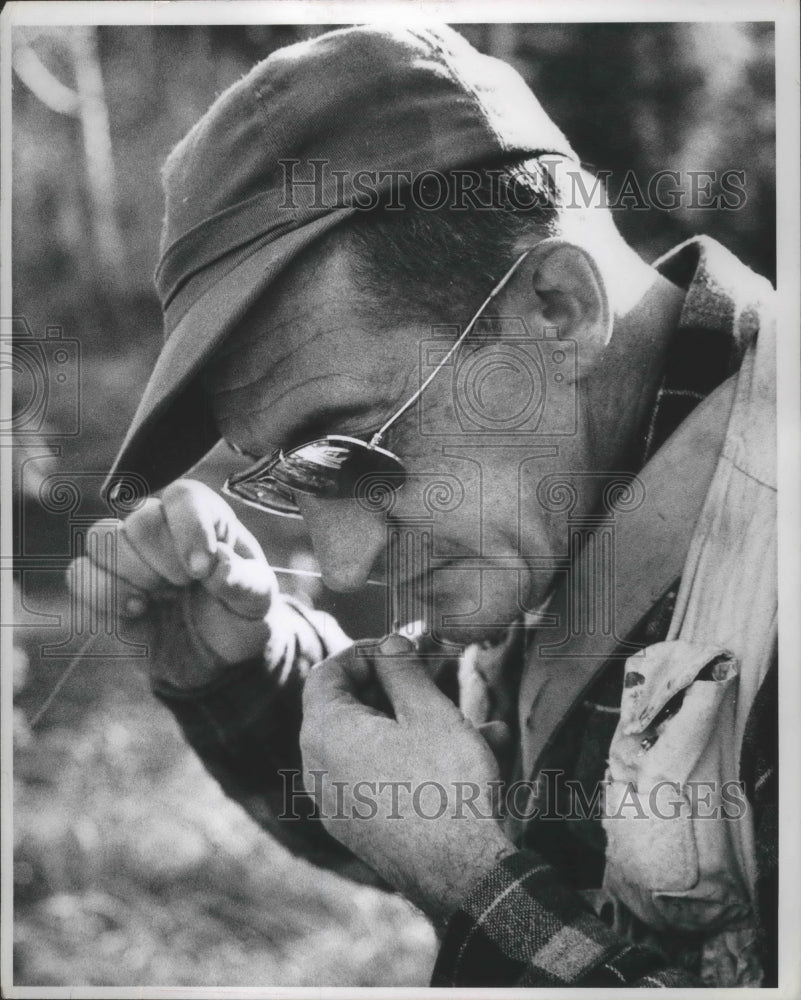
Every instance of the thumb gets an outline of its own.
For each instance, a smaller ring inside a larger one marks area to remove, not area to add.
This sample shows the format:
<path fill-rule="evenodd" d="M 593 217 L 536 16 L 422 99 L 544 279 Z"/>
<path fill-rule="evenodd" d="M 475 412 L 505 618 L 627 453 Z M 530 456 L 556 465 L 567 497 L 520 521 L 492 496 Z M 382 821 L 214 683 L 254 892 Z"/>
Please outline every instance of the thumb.
<path fill-rule="evenodd" d="M 430 715 L 441 715 L 443 711 L 461 718 L 461 714 L 452 701 L 437 688 L 417 653 L 411 641 L 400 635 L 393 633 L 382 640 L 373 656 L 375 673 L 391 704 L 397 719 L 420 718 Z"/>

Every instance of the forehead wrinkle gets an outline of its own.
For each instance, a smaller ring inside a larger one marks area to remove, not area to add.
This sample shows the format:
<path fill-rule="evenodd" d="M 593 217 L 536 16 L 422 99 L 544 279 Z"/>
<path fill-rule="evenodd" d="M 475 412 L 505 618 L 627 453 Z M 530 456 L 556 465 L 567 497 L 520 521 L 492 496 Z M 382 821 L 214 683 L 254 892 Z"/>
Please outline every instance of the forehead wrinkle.
<path fill-rule="evenodd" d="M 290 321 L 278 327 L 273 327 L 258 338 L 254 337 L 242 344 L 237 336 L 233 337 L 234 342 L 228 350 L 217 354 L 207 370 L 207 380 L 213 395 L 223 394 L 231 389 L 247 386 L 248 382 L 240 379 L 248 374 L 254 365 L 263 366 L 267 365 L 273 370 L 283 363 L 292 359 L 305 348 L 328 337 L 343 339 L 342 333 L 370 335 L 364 328 L 354 324 L 346 323 L 315 329 L 306 337 L 300 337 L 290 342 L 283 353 L 264 355 L 277 345 L 272 334 L 280 328 L 290 326 Z M 222 372 L 215 370 L 214 361 L 222 362 Z M 240 365 L 244 370 L 238 378 L 238 369 Z"/>
<path fill-rule="evenodd" d="M 240 431 L 262 444 L 266 441 L 271 441 L 276 445 L 287 440 L 299 426 L 313 423 L 316 417 L 328 412 L 331 423 L 336 423 L 338 413 L 343 413 L 342 426 L 338 430 L 353 434 L 374 430 L 376 421 L 382 422 L 411 392 L 409 383 L 414 381 L 415 371 L 407 371 L 401 386 L 394 392 L 377 399 L 374 392 L 370 398 L 359 398 L 358 394 L 344 396 L 341 392 L 332 399 L 318 399 L 317 409 L 302 404 L 293 412 L 287 412 L 283 421 L 279 417 L 274 428 L 267 434 L 265 425 L 259 426 L 260 420 L 265 422 L 265 416 L 267 412 L 276 410 L 280 403 L 293 393 L 321 381 L 329 381 L 331 376 L 315 376 L 289 388 L 261 406 L 243 405 L 241 401 L 231 400 L 228 406 L 219 409 L 215 416 L 220 421 L 234 416 L 241 423 Z M 357 428 L 345 428 L 346 420 L 352 420 L 360 408 L 364 414 L 364 423 Z M 374 391 L 375 383 L 367 379 L 358 379 L 343 373 L 338 376 L 359 385 L 367 382 Z M 249 443 L 240 440 L 239 445 L 244 447 Z M 373 410 L 376 417 L 369 417 Z"/>
<path fill-rule="evenodd" d="M 238 383 L 210 389 L 210 395 L 217 403 L 232 395 L 256 391 L 262 386 L 265 395 L 269 394 L 271 383 L 282 381 L 280 368 L 283 364 L 294 359 L 294 355 L 287 355 L 270 366 L 268 370 L 258 371 Z M 326 371 L 291 383 L 286 392 L 290 392 L 294 388 L 302 388 L 312 382 L 319 381 L 325 382 L 331 379 L 342 379 L 374 385 L 391 385 L 395 379 L 385 366 L 377 370 L 367 370 L 362 375 L 352 372 Z M 408 373 L 404 377 L 404 386 L 408 381 Z"/>
<path fill-rule="evenodd" d="M 358 385 L 362 384 L 373 385 L 368 378 L 358 378 L 354 376 L 342 373 L 313 376 L 294 384 L 270 399 L 262 405 L 252 405 L 248 406 L 249 415 L 263 415 L 267 413 L 288 396 L 318 382 L 327 382 L 333 378 L 349 381 Z M 248 388 L 253 388 L 270 376 L 265 375 L 248 384 Z M 372 400 L 368 400 L 368 405 L 372 405 Z"/>
<path fill-rule="evenodd" d="M 277 317 L 254 312 L 250 318 L 245 318 L 231 333 L 222 344 L 218 352 L 220 357 L 226 357 L 243 346 L 250 346 L 255 343 L 260 342 L 273 332 L 278 333 L 295 324 L 302 325 L 307 318 L 317 314 L 317 310 L 309 304 L 301 303 L 285 318 Z"/>
<path fill-rule="evenodd" d="M 318 371 L 324 361 L 329 365 L 343 362 L 343 354 L 351 369 L 347 372 L 325 370 L 317 376 L 321 379 L 341 377 L 360 377 L 367 382 L 391 384 L 402 371 L 406 372 L 409 367 L 415 367 L 411 358 L 404 360 L 400 355 L 394 359 L 396 363 L 394 372 L 386 349 L 378 355 L 364 344 L 353 343 L 353 337 L 340 336 L 345 327 L 331 328 L 305 340 L 281 356 L 255 359 L 239 356 L 221 371 L 209 371 L 206 377 L 206 390 L 216 400 L 271 380 L 279 381 L 286 378 L 281 369 L 289 367 L 290 376 L 294 368 L 315 367 Z M 326 335 L 334 338 L 334 347 L 323 354 L 310 349 L 312 343 L 321 341 Z M 353 368 L 362 368 L 362 375 L 354 375 Z M 351 334 L 358 334 L 357 330 L 348 328 Z M 409 377 L 404 373 L 404 383 Z"/>

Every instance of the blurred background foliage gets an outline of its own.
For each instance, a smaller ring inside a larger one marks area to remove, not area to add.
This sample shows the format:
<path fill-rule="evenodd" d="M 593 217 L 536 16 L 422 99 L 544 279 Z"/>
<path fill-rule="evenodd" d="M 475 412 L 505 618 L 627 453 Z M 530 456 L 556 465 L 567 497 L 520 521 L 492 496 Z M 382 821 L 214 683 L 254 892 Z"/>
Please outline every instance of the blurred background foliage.
<path fill-rule="evenodd" d="M 40 655 L 52 622 L 70 620 L 61 571 L 44 565 L 19 577 L 15 673 L 18 694 L 15 800 L 16 982 L 24 984 L 183 985 L 425 985 L 435 951 L 432 930 L 402 901 L 318 871 L 274 845 L 220 792 L 185 748 L 166 712 L 153 707 L 144 680 L 127 661 L 87 660 L 70 680 L 41 726 L 32 733 L 27 722 L 66 664 Z M 13 314 L 25 317 L 36 338 L 55 325 L 80 345 L 81 433 L 64 438 L 73 405 L 65 394 L 52 393 L 38 433 L 17 440 L 14 491 L 16 552 L 35 559 L 64 551 L 64 520 L 42 506 L 38 488 L 49 473 L 103 472 L 115 454 L 161 344 L 160 312 L 152 286 L 162 211 L 159 170 L 167 154 L 221 91 L 274 49 L 327 30 L 327 26 L 16 28 L 14 37 L 13 130 Z M 736 211 L 652 208 L 618 213 L 618 223 L 630 242 L 649 260 L 691 235 L 707 232 L 772 280 L 775 273 L 774 106 L 773 37 L 771 24 L 457 25 L 474 45 L 515 65 L 588 165 L 612 172 L 611 193 L 632 170 L 643 190 L 654 171 L 745 171 L 746 202 Z M 383 631 L 380 594 L 335 597 L 316 587 L 307 595 L 334 611 L 353 636 Z M 304 539 L 296 526 L 247 519 L 274 563 L 309 565 Z M 217 486 L 227 468 L 212 454 L 199 474 Z"/>

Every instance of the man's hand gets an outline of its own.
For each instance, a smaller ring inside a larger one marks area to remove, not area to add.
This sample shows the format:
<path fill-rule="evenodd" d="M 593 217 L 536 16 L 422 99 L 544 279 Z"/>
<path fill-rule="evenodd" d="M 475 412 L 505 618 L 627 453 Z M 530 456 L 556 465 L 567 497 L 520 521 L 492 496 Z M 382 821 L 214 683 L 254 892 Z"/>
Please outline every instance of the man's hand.
<path fill-rule="evenodd" d="M 78 601 L 87 605 L 92 594 L 114 585 L 120 617 L 136 624 L 133 634 L 149 643 L 152 678 L 185 688 L 196 687 L 216 677 L 226 666 L 259 655 L 271 633 L 267 616 L 277 602 L 277 581 L 255 537 L 240 523 L 226 502 L 203 483 L 181 479 L 165 489 L 162 499 L 150 498 L 123 522 L 117 522 L 115 552 L 99 542 L 108 532 L 109 522 L 101 522 L 90 530 L 85 555 L 72 563 L 67 577 Z M 92 573 L 92 586 L 86 586 Z"/>
<path fill-rule="evenodd" d="M 301 745 L 307 790 L 317 798 L 325 828 L 379 874 L 437 921 L 449 916 L 474 882 L 515 849 L 493 817 L 493 782 L 499 781 L 498 767 L 489 745 L 434 683 L 406 639 L 393 635 L 384 640 L 377 655 L 366 656 L 357 644 L 318 666 L 306 681 Z M 395 718 L 373 707 L 376 680 L 387 697 Z"/>

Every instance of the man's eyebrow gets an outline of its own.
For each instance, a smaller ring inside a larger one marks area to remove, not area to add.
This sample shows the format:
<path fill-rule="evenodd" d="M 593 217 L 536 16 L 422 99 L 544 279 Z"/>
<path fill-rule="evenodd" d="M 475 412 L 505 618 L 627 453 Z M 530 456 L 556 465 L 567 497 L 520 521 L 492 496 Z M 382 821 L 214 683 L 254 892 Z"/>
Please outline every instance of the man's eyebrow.
<path fill-rule="evenodd" d="M 382 423 L 382 416 L 376 413 L 369 404 L 356 404 L 352 406 L 338 406 L 301 418 L 283 438 L 279 445 L 284 451 L 331 434 L 343 434 L 354 437 L 367 437 L 372 435 Z M 266 457 L 266 453 L 259 453 L 247 450 L 231 443 L 226 442 L 232 449 L 245 457 L 256 461 Z M 348 422 L 353 423 L 359 421 L 353 429 L 348 428 Z"/>
<path fill-rule="evenodd" d="M 294 447 L 308 441 L 330 434 L 343 434 L 356 437 L 372 433 L 382 424 L 382 417 L 370 404 L 356 404 L 349 406 L 336 406 L 301 419 L 286 437 L 283 447 Z"/>

